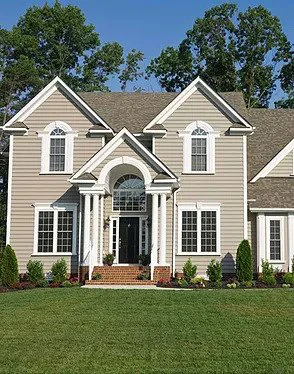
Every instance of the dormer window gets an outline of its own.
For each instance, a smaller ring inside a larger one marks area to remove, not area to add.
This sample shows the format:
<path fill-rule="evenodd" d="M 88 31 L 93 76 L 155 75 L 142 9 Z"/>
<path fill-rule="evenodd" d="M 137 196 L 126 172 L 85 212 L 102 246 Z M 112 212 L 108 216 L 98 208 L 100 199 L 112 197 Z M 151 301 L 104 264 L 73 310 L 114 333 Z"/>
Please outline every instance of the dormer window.
<path fill-rule="evenodd" d="M 77 136 L 77 133 L 73 131 L 69 125 L 63 122 L 59 121 L 55 121 L 46 126 L 45 130 L 38 133 L 38 136 L 42 138 L 41 167 L 41 173 L 52 174 L 72 174 L 73 170 L 73 157 L 74 137 Z"/>
<path fill-rule="evenodd" d="M 215 137 L 219 135 L 210 125 L 202 121 L 195 121 L 187 126 L 184 131 L 179 132 L 179 136 L 184 138 L 183 141 L 183 173 L 194 174 L 215 174 Z"/>

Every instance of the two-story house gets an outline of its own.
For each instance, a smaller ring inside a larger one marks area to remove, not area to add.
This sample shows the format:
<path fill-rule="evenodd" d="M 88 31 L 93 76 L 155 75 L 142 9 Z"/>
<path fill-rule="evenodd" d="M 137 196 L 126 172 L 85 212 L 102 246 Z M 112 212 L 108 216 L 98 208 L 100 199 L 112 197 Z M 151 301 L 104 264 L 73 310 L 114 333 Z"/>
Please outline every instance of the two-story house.
<path fill-rule="evenodd" d="M 231 274 L 235 272 L 235 258 L 238 245 L 245 237 L 251 241 L 256 272 L 260 270 L 261 259 L 268 259 L 274 266 L 287 270 L 294 253 L 294 162 L 293 158 L 294 140 L 294 116 L 291 110 L 246 109 L 242 94 L 237 92 L 216 93 L 198 77 L 182 93 L 74 93 L 61 79 L 56 78 L 10 120 L 4 127 L 4 131 L 10 135 L 7 240 L 15 250 L 21 272 L 25 272 L 28 259 L 40 259 L 48 272 L 53 262 L 62 257 L 66 258 L 70 273 L 92 274 L 93 269 L 103 265 L 103 258 L 108 253 L 115 254 L 114 266 L 136 266 L 140 255 L 151 254 L 151 278 L 156 278 L 180 271 L 188 258 L 198 265 L 198 274 L 204 274 L 211 258 L 222 262 L 223 273 Z"/>

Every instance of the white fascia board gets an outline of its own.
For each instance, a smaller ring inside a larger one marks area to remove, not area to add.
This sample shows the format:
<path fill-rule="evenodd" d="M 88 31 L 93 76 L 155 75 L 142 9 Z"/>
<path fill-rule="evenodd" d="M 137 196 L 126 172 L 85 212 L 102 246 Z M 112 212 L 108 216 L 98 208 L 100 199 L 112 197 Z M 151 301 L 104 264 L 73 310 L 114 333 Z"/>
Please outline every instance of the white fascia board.
<path fill-rule="evenodd" d="M 252 212 L 294 212 L 294 207 L 292 208 L 255 208 L 253 207 L 248 209 Z"/>
<path fill-rule="evenodd" d="M 266 177 L 288 154 L 294 149 L 294 139 L 293 139 L 272 159 L 251 181 L 249 182 L 253 183 L 256 182 L 258 179 Z"/>
<path fill-rule="evenodd" d="M 142 153 L 155 165 L 159 166 L 161 170 L 167 173 L 171 178 L 176 179 L 175 175 L 173 175 L 169 169 L 159 160 L 147 149 L 124 127 L 117 135 L 104 146 L 101 150 L 97 152 L 95 156 L 91 159 L 79 170 L 76 173 L 71 179 L 70 177 L 70 183 L 77 178 L 85 172 L 91 172 L 109 155 L 121 144 L 124 142 L 124 137 L 126 137 L 132 142 L 136 149 Z"/>
<path fill-rule="evenodd" d="M 50 96 L 59 88 L 65 91 L 70 98 L 79 106 L 83 108 L 89 115 L 92 119 L 102 124 L 108 130 L 113 133 L 112 129 L 108 126 L 106 122 L 79 96 L 57 76 L 41 91 L 28 103 L 14 116 L 4 125 L 4 129 L 5 129 L 15 122 L 19 121 L 22 122 L 35 110 Z"/>
<path fill-rule="evenodd" d="M 214 91 L 199 77 L 198 77 L 189 85 L 168 105 L 144 128 L 143 132 L 151 131 L 151 127 L 156 124 L 162 124 L 174 111 L 194 93 L 197 89 L 199 87 L 214 101 L 218 103 L 231 117 L 235 121 L 239 122 L 247 128 L 252 130 L 252 126 L 240 115 L 222 98 Z"/>

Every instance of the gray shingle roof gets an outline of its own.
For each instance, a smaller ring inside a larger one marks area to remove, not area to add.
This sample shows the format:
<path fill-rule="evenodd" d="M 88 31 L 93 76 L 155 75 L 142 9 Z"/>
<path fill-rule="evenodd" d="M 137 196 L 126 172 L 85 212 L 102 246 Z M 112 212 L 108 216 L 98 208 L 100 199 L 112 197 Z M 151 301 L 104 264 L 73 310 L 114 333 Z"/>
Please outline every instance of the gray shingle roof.
<path fill-rule="evenodd" d="M 247 117 L 251 124 L 255 127 L 254 134 L 248 137 L 248 176 L 249 180 L 253 178 L 270 160 L 294 138 L 294 110 L 290 109 L 252 109 L 248 112 Z"/>
<path fill-rule="evenodd" d="M 177 93 L 136 93 L 108 92 L 80 92 L 79 94 L 98 114 L 115 132 L 119 132 L 122 128 L 126 127 L 131 133 L 141 133 L 144 127 L 162 110 L 177 96 Z"/>
<path fill-rule="evenodd" d="M 86 103 L 101 117 L 115 132 L 119 132 L 122 128 L 126 127 L 131 133 L 141 133 L 146 125 L 170 103 L 178 94 L 173 92 L 166 93 L 156 92 L 157 93 L 135 92 L 130 93 L 116 92 L 80 92 L 79 94 Z M 245 110 L 245 105 L 242 93 L 240 92 L 219 93 L 234 109 L 241 112 Z M 162 127 L 156 127 L 156 129 L 161 129 Z"/>
<path fill-rule="evenodd" d="M 256 201 L 249 203 L 250 207 L 265 208 L 294 208 L 294 177 L 283 178 L 274 177 L 270 178 L 263 178 L 254 183 L 248 183 L 248 191 L 249 199 L 256 199 Z"/>

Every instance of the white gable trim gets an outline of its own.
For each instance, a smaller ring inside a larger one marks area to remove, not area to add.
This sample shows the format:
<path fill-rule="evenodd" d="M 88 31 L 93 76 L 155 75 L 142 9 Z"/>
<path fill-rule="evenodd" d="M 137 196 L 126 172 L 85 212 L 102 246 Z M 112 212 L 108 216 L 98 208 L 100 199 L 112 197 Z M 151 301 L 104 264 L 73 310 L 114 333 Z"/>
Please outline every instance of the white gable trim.
<path fill-rule="evenodd" d="M 143 132 L 152 132 L 151 127 L 156 124 L 162 124 L 173 112 L 195 92 L 196 92 L 198 87 L 202 89 L 211 99 L 224 109 L 224 110 L 234 121 L 239 122 L 247 128 L 252 129 L 252 126 L 241 116 L 222 98 L 214 91 L 199 77 L 198 77 L 187 87 L 166 107 L 162 111 L 144 128 Z"/>
<path fill-rule="evenodd" d="M 72 182 L 77 178 L 86 172 L 90 173 L 107 157 L 120 145 L 124 142 L 124 138 L 128 138 L 129 140 L 140 153 L 145 155 L 145 156 L 153 165 L 158 167 L 173 179 L 176 179 L 176 176 L 156 157 L 150 152 L 138 141 L 136 137 L 131 134 L 125 127 L 99 151 L 85 164 L 68 180 Z"/>
<path fill-rule="evenodd" d="M 263 169 L 250 181 L 253 183 L 260 179 L 260 178 L 264 178 L 266 176 L 283 160 L 290 152 L 294 150 L 294 139 L 293 139 L 277 154 Z"/>
<path fill-rule="evenodd" d="M 4 130 L 9 128 L 9 126 L 16 122 L 24 122 L 27 117 L 31 114 L 50 96 L 59 88 L 67 94 L 78 106 L 83 108 L 93 121 L 101 123 L 104 126 L 106 131 L 113 133 L 113 131 L 107 124 L 94 110 L 90 108 L 86 102 L 71 89 L 58 77 L 56 77 L 41 91 L 28 103 L 14 116 L 5 124 L 3 128 Z"/>

